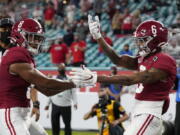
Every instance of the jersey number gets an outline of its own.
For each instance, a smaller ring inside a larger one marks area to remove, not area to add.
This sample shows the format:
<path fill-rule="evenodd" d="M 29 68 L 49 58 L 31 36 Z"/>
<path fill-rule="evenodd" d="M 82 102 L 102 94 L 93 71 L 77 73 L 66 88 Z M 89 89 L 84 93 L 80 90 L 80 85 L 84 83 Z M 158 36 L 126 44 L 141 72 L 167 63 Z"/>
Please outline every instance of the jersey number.
<path fill-rule="evenodd" d="M 142 84 L 138 84 L 138 87 L 136 89 L 136 93 L 141 93 L 142 92 L 144 87 L 143 86 Z"/>
<path fill-rule="evenodd" d="M 144 87 L 142 83 L 138 84 L 138 87 L 136 89 L 136 93 L 141 93 L 143 91 Z M 146 69 L 146 67 L 142 65 L 141 64 L 139 68 L 140 72 L 147 70 Z"/>

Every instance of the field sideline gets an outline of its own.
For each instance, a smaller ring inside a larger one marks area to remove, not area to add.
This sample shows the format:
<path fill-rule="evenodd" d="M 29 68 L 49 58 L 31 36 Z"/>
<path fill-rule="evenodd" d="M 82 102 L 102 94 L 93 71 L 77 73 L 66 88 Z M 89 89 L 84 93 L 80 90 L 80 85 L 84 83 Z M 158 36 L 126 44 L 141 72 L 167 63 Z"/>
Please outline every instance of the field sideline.
<path fill-rule="evenodd" d="M 92 132 L 78 131 L 74 131 L 73 130 L 72 135 L 97 135 L 97 132 Z M 51 135 L 52 135 L 52 131 L 51 130 L 47 130 L 48 134 Z M 60 135 L 64 135 L 64 130 L 63 132 L 62 130 Z"/>

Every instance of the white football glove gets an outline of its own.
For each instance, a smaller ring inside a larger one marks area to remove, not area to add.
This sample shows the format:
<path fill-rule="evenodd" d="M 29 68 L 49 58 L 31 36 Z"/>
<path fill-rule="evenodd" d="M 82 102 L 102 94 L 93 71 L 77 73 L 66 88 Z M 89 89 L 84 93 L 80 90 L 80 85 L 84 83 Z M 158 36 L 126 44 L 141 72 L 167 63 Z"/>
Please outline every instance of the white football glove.
<path fill-rule="evenodd" d="M 70 78 L 74 84 L 78 87 L 94 86 L 96 84 L 97 80 L 97 73 L 95 72 L 90 71 L 89 69 L 84 66 L 80 67 L 82 68 L 72 68 L 72 71 L 69 73 L 71 74 Z"/>
<path fill-rule="evenodd" d="M 94 21 L 91 15 L 88 15 L 88 23 L 90 32 L 94 39 L 96 39 L 96 40 L 102 37 L 101 34 L 100 30 L 100 26 L 99 17 L 97 16 L 96 15 Z"/>

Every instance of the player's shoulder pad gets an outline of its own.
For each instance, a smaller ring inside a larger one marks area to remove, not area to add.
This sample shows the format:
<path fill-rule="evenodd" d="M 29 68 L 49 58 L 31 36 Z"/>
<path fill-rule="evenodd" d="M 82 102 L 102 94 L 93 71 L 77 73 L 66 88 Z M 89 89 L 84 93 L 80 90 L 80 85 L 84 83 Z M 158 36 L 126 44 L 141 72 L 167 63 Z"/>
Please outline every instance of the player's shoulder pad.
<path fill-rule="evenodd" d="M 175 60 L 173 57 L 166 53 L 160 52 L 162 53 L 159 53 L 153 57 L 153 60 L 156 61 L 156 59 L 160 58 L 158 59 L 164 59 L 172 61 L 176 61 Z"/>
<path fill-rule="evenodd" d="M 4 54 L 5 57 L 4 58 L 6 62 L 7 63 L 22 62 L 28 62 L 32 61 L 32 57 L 29 51 L 26 49 L 22 47 L 11 47 L 13 48 L 9 48 Z"/>
<path fill-rule="evenodd" d="M 18 47 L 20 46 L 16 47 L 13 47 L 9 49 L 8 50 L 7 55 L 11 55 L 14 56 L 19 55 L 17 56 L 21 55 L 19 56 L 23 55 L 26 56 L 30 58 L 31 56 L 30 52 L 26 49 L 23 47 Z"/>
<path fill-rule="evenodd" d="M 13 47 L 9 49 L 9 51 L 14 52 L 18 52 L 19 51 L 20 52 L 29 53 L 28 50 L 23 47 L 22 47 L 16 46 L 18 47 Z"/>

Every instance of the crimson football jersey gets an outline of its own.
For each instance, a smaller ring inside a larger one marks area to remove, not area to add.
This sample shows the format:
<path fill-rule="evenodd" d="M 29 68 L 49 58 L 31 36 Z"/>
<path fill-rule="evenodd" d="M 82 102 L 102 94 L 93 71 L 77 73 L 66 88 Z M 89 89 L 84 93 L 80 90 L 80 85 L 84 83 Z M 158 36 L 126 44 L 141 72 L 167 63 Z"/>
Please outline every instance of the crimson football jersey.
<path fill-rule="evenodd" d="M 161 80 L 157 82 L 148 84 L 139 84 L 137 91 L 136 89 L 136 94 L 135 98 L 139 100 L 155 101 L 159 101 L 168 99 L 168 96 L 170 91 L 173 87 L 174 86 L 174 82 L 176 75 L 176 63 L 174 59 L 170 56 L 164 53 L 160 52 L 143 59 L 142 58 L 141 56 L 138 60 L 138 63 L 139 71 L 143 71 L 148 70 L 152 68 L 159 69 L 169 74 L 166 80 Z"/>
<path fill-rule="evenodd" d="M 34 65 L 34 61 L 31 55 L 25 48 L 21 47 L 13 47 L 7 50 L 6 51 L 3 56 L 0 65 L 0 108 L 19 107 L 28 107 L 29 105 L 29 101 L 26 96 L 27 89 L 30 84 L 21 78 L 20 76 L 13 74 L 10 73 L 9 70 L 10 65 L 16 63 L 27 63 L 32 64 L 33 67 Z"/>

